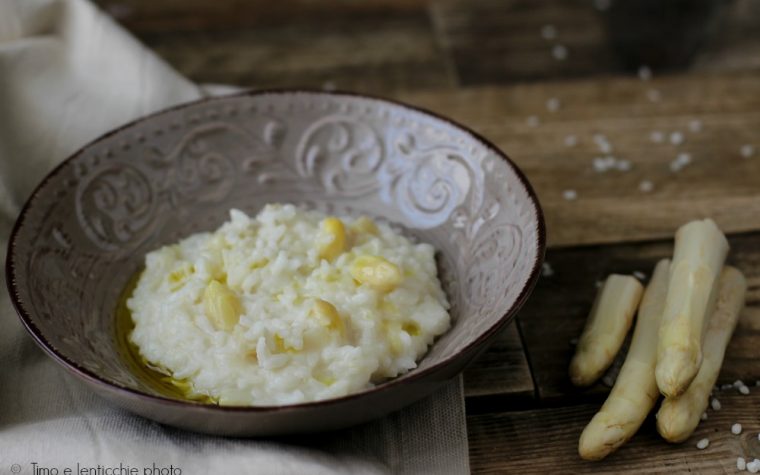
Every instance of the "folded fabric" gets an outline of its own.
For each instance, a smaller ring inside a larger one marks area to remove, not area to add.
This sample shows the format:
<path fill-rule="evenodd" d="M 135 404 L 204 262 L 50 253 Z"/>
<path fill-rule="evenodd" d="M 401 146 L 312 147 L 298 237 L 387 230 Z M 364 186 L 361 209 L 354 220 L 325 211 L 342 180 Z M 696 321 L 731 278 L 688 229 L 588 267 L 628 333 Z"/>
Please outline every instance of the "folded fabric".
<path fill-rule="evenodd" d="M 297 474 L 312 473 L 468 473 L 468 455 L 461 381 L 455 381 L 437 394 L 398 413 L 360 427 L 315 437 L 305 436 L 267 441 L 210 437 L 165 427 L 107 405 L 80 385 L 37 348 L 19 323 L 5 290 L 0 290 L 0 473 L 34 473 L 33 462 L 40 468 L 72 469 L 122 468 L 137 468 L 138 473 L 163 473 L 171 466 L 176 474 L 235 473 Z M 227 92 L 228 87 L 202 88 L 186 80 L 86 0 L 0 0 L 0 246 L 3 266 L 10 228 L 26 197 L 47 172 L 68 155 L 109 130 L 141 116 L 169 106 L 203 97 L 208 91 Z M 6 283 L 0 272 L 0 287 Z"/>

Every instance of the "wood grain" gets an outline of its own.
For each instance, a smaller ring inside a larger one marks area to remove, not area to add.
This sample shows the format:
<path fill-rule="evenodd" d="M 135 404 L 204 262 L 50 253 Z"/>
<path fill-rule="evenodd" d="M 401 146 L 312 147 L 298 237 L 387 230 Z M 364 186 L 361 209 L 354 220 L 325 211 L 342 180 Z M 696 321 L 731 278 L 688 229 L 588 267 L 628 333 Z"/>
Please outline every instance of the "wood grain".
<path fill-rule="evenodd" d="M 143 41 L 182 73 L 197 82 L 226 83 L 255 88 L 290 87 L 334 88 L 377 93 L 386 93 L 399 89 L 441 88 L 455 85 L 455 79 L 451 74 L 446 60 L 435 40 L 426 14 L 412 14 L 365 20 L 337 16 L 329 21 L 276 27 L 262 26 L 257 28 L 142 34 Z"/>
<path fill-rule="evenodd" d="M 695 59 L 692 70 L 718 72 L 760 70 L 760 31 L 757 27 L 760 16 L 760 3 L 752 0 L 735 0 L 727 10 L 719 29 L 719 34 L 711 41 L 706 44 L 704 49 Z"/>
<path fill-rule="evenodd" d="M 537 79 L 581 77 L 615 74 L 637 70 L 642 63 L 653 67 L 657 73 L 688 70 L 715 71 L 757 70 L 760 66 L 760 30 L 756 28 L 760 13 L 760 6 L 754 0 L 742 0 L 721 4 L 713 2 L 667 3 L 637 0 L 612 2 L 612 9 L 603 12 L 596 10 L 593 2 L 582 0 L 539 1 L 533 0 L 444 0 L 433 2 L 431 10 L 440 40 L 450 56 L 463 85 L 495 84 Z M 567 47 L 567 58 L 559 61 L 551 54 L 555 44 Z M 541 27 L 552 24 L 556 31 L 556 38 L 548 39 L 541 36 Z"/>
<path fill-rule="evenodd" d="M 553 250 L 548 252 L 547 259 L 555 272 L 552 276 L 542 278 L 518 319 L 539 396 L 544 402 L 598 399 L 600 394 L 608 392 L 608 388 L 600 383 L 586 391 L 575 388 L 569 382 L 567 368 L 574 349 L 570 342 L 580 334 L 596 293 L 596 282 L 611 273 L 629 274 L 637 270 L 649 275 L 658 260 L 672 255 L 672 240 L 649 243 Z M 720 379 L 730 382 L 739 379 L 755 381 L 760 378 L 760 282 L 760 232 L 741 235 L 730 236 L 731 251 L 728 261 L 745 273 L 748 281 L 747 305 L 740 317 L 739 323 L 728 349 Z"/>
<path fill-rule="evenodd" d="M 154 34 L 181 36 L 189 32 L 224 33 L 233 30 L 268 30 L 273 52 L 277 52 L 280 44 L 293 36 L 293 30 L 304 27 L 297 35 L 307 39 L 313 25 L 332 26 L 338 33 L 355 21 L 374 29 L 374 23 L 412 15 L 429 17 L 429 22 L 435 24 L 435 40 L 445 48 L 445 55 L 464 84 L 494 84 L 529 79 L 565 78 L 620 73 L 628 66 L 634 70 L 650 54 L 666 50 L 662 47 L 650 48 L 638 62 L 614 48 L 609 33 L 624 30 L 637 34 L 651 29 L 652 18 L 633 19 L 624 11 L 624 22 L 610 26 L 610 12 L 595 11 L 592 2 L 584 0 L 317 0 L 282 0 L 275 2 L 263 0 L 164 0 L 95 0 L 98 4 L 139 37 L 145 39 Z M 702 32 L 697 32 L 696 46 L 701 46 L 694 58 L 691 69 L 701 71 L 744 71 L 760 69 L 760 29 L 756 28 L 760 13 L 760 6 L 755 0 L 736 0 L 721 7 L 722 15 L 716 15 L 716 24 L 707 29 L 713 34 L 704 38 Z M 675 25 L 681 20 L 688 26 L 688 14 L 676 12 L 664 20 L 669 39 L 667 51 L 672 51 L 677 38 Z M 551 46 L 562 43 L 569 51 L 567 60 L 558 61 L 551 56 Z M 540 27 L 553 24 L 558 30 L 557 39 L 548 41 L 540 36 Z M 676 51 L 674 62 L 685 63 L 691 59 L 690 48 Z M 340 41 L 352 45 L 352 34 L 340 35 Z M 330 64 L 325 63 L 322 73 L 330 74 Z M 234 45 L 239 48 L 248 46 L 243 40 Z M 301 74 L 298 67 L 290 72 L 295 76 Z M 232 74 L 226 82 L 238 77 Z"/>
<path fill-rule="evenodd" d="M 221 31 L 237 28 L 269 27 L 333 22 L 337 19 L 368 19 L 381 17 L 387 19 L 398 15 L 402 16 L 412 12 L 418 13 L 426 11 L 430 0 L 281 0 L 274 2 L 267 0 L 128 0 L 94 0 L 98 5 L 139 36 L 148 33 L 169 33 L 193 31 Z"/>
<path fill-rule="evenodd" d="M 546 216 L 549 244 L 555 246 L 645 240 L 670 237 L 681 223 L 711 215 L 726 232 L 737 232 L 760 229 L 760 85 L 755 74 L 721 76 L 676 76 L 645 82 L 632 79 L 617 79 L 462 89 L 453 92 L 431 91 L 400 93 L 397 97 L 417 105 L 437 111 L 473 128 L 508 153 L 526 173 L 537 191 Z M 630 161 L 632 169 L 626 173 L 615 170 L 599 173 L 593 169 L 593 159 L 605 155 L 594 141 L 595 134 L 603 134 L 613 148 L 611 156 Z M 683 136 L 683 144 L 653 143 L 649 137 L 654 130 L 668 135 L 679 131 Z M 676 174 L 669 165 L 681 152 L 690 154 L 692 163 Z M 558 98 L 562 104 L 559 111 L 550 114 L 545 105 L 549 98 Z M 756 151 L 752 158 L 743 158 L 739 148 L 744 144 L 754 144 Z M 648 101 L 647 92 L 650 88 L 658 90 L 663 98 L 658 102 Z M 638 189 L 644 179 L 653 182 L 654 190 L 647 194 Z M 563 190 L 576 190 L 578 197 L 574 202 L 563 199 Z M 696 133 L 689 130 L 691 120 L 701 120 L 702 130 Z M 564 139 L 573 134 L 579 143 L 573 147 L 564 146 Z M 540 126 L 532 127 L 525 121 L 532 114 L 541 120 Z"/>
<path fill-rule="evenodd" d="M 576 454 L 579 435 L 601 404 L 596 404 L 468 416 L 468 427 L 472 471 L 479 474 L 494 473 L 648 473 L 736 473 L 736 457 L 760 458 L 760 442 L 757 437 L 760 427 L 760 388 L 751 388 L 751 394 L 745 397 L 734 390 L 718 393 L 723 408 L 719 411 L 708 410 L 708 419 L 702 422 L 690 439 L 679 445 L 668 444 L 656 432 L 653 416 L 648 419 L 634 438 L 602 462 L 585 462 Z M 700 451 L 695 446 L 697 441 L 705 437 L 710 440 L 709 448 Z M 736 436 L 729 429 L 736 421 L 743 425 L 743 434 Z"/>
<path fill-rule="evenodd" d="M 509 396 L 510 400 L 521 398 L 526 399 L 533 398 L 535 389 L 517 325 L 513 323 L 508 326 L 497 338 L 490 348 L 472 364 L 464 374 L 464 381 L 465 397 L 476 399 L 491 396 Z"/>
<path fill-rule="evenodd" d="M 491 84 L 556 77 L 575 77 L 623 71 L 623 66 L 608 41 L 602 15 L 594 9 L 591 2 L 583 1 L 488 0 L 472 1 L 455 0 L 433 3 L 432 14 L 441 42 L 449 53 L 463 85 Z M 555 40 L 546 40 L 541 35 L 541 27 L 552 24 L 558 33 Z M 568 51 L 566 60 L 558 60 L 552 54 L 552 47 L 562 44 Z"/>

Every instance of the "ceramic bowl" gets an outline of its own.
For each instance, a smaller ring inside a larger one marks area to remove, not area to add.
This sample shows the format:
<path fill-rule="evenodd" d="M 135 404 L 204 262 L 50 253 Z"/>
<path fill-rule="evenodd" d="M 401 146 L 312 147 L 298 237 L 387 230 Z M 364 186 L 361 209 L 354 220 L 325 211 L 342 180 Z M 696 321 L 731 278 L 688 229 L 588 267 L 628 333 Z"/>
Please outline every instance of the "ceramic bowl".
<path fill-rule="evenodd" d="M 390 101 L 350 94 L 297 91 L 249 92 L 190 103 L 137 120 L 92 142 L 53 170 L 36 189 L 24 207 L 11 235 L 6 269 L 10 296 L 25 327 L 46 353 L 99 394 L 121 407 L 162 423 L 204 433 L 243 436 L 287 434 L 341 428 L 379 417 L 428 395 L 464 369 L 513 318 L 530 293 L 539 275 L 545 246 L 544 224 L 539 203 L 526 178 L 506 155 L 476 133 L 432 113 Z M 363 214 L 386 220 L 437 248 L 440 278 L 452 305 L 453 328 L 437 340 L 414 371 L 362 392 L 330 400 L 284 406 L 258 407 L 221 407 L 168 398 L 136 376 L 116 346 L 115 310 L 119 296 L 149 251 L 193 233 L 214 229 L 226 220 L 232 206 L 253 214 L 268 202 L 289 202 L 337 214 Z"/>

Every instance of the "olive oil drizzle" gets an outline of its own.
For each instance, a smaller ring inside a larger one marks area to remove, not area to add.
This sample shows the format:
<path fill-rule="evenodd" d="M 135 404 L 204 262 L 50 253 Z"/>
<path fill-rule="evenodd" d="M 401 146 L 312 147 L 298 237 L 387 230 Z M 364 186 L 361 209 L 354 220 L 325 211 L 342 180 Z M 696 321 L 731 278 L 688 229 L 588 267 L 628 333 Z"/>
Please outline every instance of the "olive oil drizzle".
<path fill-rule="evenodd" d="M 132 296 L 143 271 L 139 271 L 132 276 L 119 297 L 115 314 L 116 344 L 119 352 L 128 369 L 143 383 L 160 394 L 169 398 L 207 404 L 217 405 L 218 401 L 208 395 L 199 394 L 193 391 L 192 383 L 186 379 L 178 379 L 171 376 L 170 371 L 149 362 L 140 354 L 139 350 L 129 337 L 134 328 L 134 322 L 127 304 L 128 299 Z"/>

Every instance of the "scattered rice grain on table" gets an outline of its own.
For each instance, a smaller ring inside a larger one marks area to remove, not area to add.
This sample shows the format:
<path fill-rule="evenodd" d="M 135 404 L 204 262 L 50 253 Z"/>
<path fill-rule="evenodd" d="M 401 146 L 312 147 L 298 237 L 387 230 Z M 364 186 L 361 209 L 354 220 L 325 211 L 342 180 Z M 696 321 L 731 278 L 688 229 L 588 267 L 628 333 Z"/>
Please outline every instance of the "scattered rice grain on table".
<path fill-rule="evenodd" d="M 702 129 L 702 122 L 698 119 L 694 119 L 689 122 L 688 127 L 691 132 L 696 133 L 700 132 Z"/>
<path fill-rule="evenodd" d="M 675 145 L 679 145 L 683 143 L 684 141 L 684 136 L 682 132 L 678 131 L 673 131 L 669 136 L 669 140 L 671 144 Z"/>
<path fill-rule="evenodd" d="M 550 263 L 545 261 L 542 265 L 542 276 L 547 277 L 554 275 L 554 271 Z"/>
<path fill-rule="evenodd" d="M 561 44 L 557 44 L 552 48 L 551 53 L 554 59 L 558 61 L 564 61 L 568 56 L 568 51 L 567 47 Z"/>
<path fill-rule="evenodd" d="M 546 40 L 551 40 L 556 38 L 558 33 L 556 27 L 552 24 L 547 24 L 541 27 L 541 36 Z"/>
<path fill-rule="evenodd" d="M 577 199 L 578 195 L 576 190 L 572 189 L 568 189 L 563 191 L 563 199 L 567 200 L 568 201 L 573 201 Z"/>
<path fill-rule="evenodd" d="M 647 193 L 653 191 L 654 187 L 654 185 L 652 181 L 648 180 L 642 180 L 639 184 L 638 188 L 640 192 Z"/>

